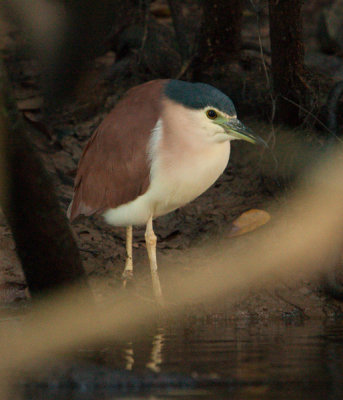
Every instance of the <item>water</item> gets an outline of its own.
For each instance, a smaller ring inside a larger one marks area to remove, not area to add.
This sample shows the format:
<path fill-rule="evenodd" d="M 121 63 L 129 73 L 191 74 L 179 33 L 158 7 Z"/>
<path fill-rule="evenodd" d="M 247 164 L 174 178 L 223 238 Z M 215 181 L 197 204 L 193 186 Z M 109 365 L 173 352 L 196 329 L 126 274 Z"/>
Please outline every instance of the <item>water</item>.
<path fill-rule="evenodd" d="M 145 399 L 245 399 L 343 399 L 343 322 L 327 323 L 308 321 L 299 325 L 288 325 L 284 323 L 229 323 L 186 323 L 176 322 L 167 326 L 160 326 L 146 332 L 143 338 L 132 336 L 122 343 L 106 344 L 100 349 L 79 349 L 77 363 L 69 370 L 51 378 L 49 373 L 38 379 L 41 385 L 25 383 L 22 398 L 39 400 L 48 398 L 76 400 Z M 117 381 L 124 381 L 129 383 L 119 386 Z M 71 385 L 69 373 L 74 379 Z"/>

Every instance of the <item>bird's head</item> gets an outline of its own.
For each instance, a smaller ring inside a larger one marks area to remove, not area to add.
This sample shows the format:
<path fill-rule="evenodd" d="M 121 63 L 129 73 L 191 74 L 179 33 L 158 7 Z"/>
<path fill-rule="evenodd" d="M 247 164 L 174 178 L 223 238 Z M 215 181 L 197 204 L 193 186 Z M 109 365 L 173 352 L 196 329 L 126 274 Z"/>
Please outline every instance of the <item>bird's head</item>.
<path fill-rule="evenodd" d="M 247 141 L 251 143 L 267 146 L 266 142 L 248 128 L 237 118 L 237 114 L 233 103 L 229 97 L 217 89 L 210 85 L 201 83 L 191 83 L 183 81 L 174 80 L 170 80 L 165 87 L 165 94 L 169 100 L 171 100 L 178 105 L 178 112 L 179 118 L 183 119 L 184 125 L 191 124 L 192 127 L 197 129 L 199 133 L 211 141 L 220 142 L 237 139 Z"/>

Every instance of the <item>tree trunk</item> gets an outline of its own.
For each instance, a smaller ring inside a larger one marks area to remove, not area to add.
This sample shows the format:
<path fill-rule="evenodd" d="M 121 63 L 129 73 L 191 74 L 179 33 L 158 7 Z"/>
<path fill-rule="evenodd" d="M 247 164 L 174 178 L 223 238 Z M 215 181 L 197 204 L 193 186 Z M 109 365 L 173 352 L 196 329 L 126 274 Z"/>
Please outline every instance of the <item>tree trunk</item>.
<path fill-rule="evenodd" d="M 272 67 L 273 89 L 276 100 L 275 120 L 280 123 L 284 123 L 290 125 L 297 125 L 300 121 L 300 109 L 297 105 L 306 106 L 306 100 L 307 88 L 305 84 L 303 33 L 303 27 L 301 11 L 302 0 L 269 0 L 270 36 L 272 56 Z"/>
<path fill-rule="evenodd" d="M 6 176 L 0 197 L 0 203 L 12 231 L 18 254 L 20 258 L 30 292 L 33 297 L 38 297 L 54 289 L 77 283 L 83 288 L 87 288 L 87 281 L 85 272 L 82 266 L 78 250 L 69 227 L 68 220 L 60 208 L 52 183 L 41 162 L 34 150 L 25 132 L 25 126 L 16 108 L 2 64 L 0 62 L 0 134 L 1 144 L 0 149 L 3 153 Z"/>
<path fill-rule="evenodd" d="M 198 49 L 193 66 L 194 70 L 194 74 L 198 77 L 207 72 L 211 73 L 212 67 L 221 72 L 225 72 L 226 65 L 238 59 L 240 55 L 241 45 L 242 13 L 242 0 L 202 0 L 203 12 L 200 32 Z"/>

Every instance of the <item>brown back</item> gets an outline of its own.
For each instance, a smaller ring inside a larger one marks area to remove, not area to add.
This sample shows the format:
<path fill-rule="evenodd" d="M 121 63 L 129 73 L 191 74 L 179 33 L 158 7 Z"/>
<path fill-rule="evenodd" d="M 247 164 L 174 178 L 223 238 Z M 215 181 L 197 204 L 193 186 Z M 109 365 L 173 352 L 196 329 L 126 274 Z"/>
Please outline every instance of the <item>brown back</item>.
<path fill-rule="evenodd" d="M 115 208 L 132 200 L 145 193 L 149 185 L 150 167 L 148 157 L 148 147 L 151 131 L 156 124 L 160 114 L 162 90 L 167 80 L 154 80 L 130 89 L 103 121 L 94 133 L 85 148 L 79 162 L 74 188 L 74 197 L 69 207 L 68 214 L 71 220 L 75 219 L 79 214 L 90 215 L 103 212 L 110 208 Z"/>

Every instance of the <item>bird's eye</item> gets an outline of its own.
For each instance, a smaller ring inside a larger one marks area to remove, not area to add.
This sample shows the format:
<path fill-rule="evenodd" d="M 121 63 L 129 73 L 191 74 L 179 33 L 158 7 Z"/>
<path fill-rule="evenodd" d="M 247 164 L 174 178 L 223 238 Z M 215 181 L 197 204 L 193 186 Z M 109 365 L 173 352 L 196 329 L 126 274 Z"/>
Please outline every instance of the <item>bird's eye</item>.
<path fill-rule="evenodd" d="M 209 119 L 216 119 L 217 117 L 218 116 L 216 111 L 212 109 L 208 109 L 210 110 L 207 110 L 206 114 Z"/>

